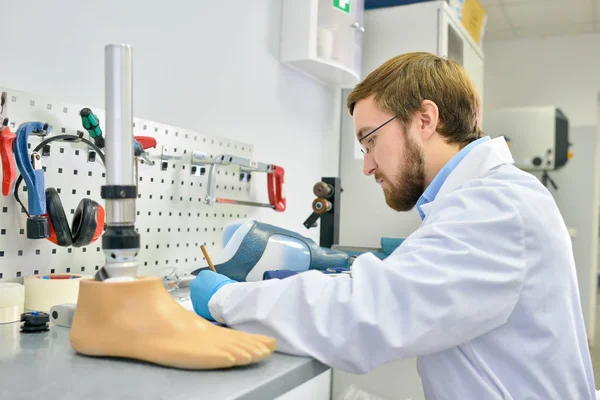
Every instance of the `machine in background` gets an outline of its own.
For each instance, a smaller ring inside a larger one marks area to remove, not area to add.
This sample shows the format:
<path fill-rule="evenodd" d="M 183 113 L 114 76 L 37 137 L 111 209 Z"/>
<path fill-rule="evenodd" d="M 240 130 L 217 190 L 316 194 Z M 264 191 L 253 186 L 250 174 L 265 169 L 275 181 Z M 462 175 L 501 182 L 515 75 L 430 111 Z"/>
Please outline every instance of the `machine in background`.
<path fill-rule="evenodd" d="M 527 107 L 501 108 L 488 110 L 484 114 L 483 129 L 486 134 L 495 137 L 504 136 L 508 143 L 515 162 L 515 166 L 521 169 L 532 172 L 542 172 L 542 182 L 546 187 L 549 182 L 556 190 L 558 188 L 547 172 L 556 170 L 564 166 L 572 156 L 570 151 L 569 132 L 569 124 L 568 119 L 560 109 L 554 106 L 531 106 Z"/>

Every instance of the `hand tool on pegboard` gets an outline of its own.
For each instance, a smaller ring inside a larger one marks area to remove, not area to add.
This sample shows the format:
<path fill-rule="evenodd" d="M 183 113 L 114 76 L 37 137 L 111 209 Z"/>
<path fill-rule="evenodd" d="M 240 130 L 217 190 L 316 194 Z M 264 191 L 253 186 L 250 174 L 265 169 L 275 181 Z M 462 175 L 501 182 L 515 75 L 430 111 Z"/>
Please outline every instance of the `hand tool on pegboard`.
<path fill-rule="evenodd" d="M 156 163 L 148 158 L 148 154 L 145 150 L 150 148 L 154 148 L 157 146 L 157 142 L 155 138 L 147 136 L 134 136 L 134 157 L 140 157 L 147 163 L 152 166 Z"/>
<path fill-rule="evenodd" d="M 16 137 L 15 133 L 12 133 L 9 126 L 7 93 L 3 91 L 0 97 L 0 156 L 2 163 L 2 194 L 5 196 L 9 196 L 13 193 L 16 174 L 16 167 L 13 149 L 13 143 Z"/>
<path fill-rule="evenodd" d="M 51 128 L 47 123 L 37 122 L 27 122 L 21 124 L 16 133 L 16 139 L 13 146 L 16 164 L 28 188 L 28 209 L 25 210 L 28 216 L 26 228 L 27 228 L 27 238 L 32 239 L 41 239 L 48 238 L 50 233 L 48 219 L 46 215 L 46 204 L 44 178 L 44 173 L 41 163 L 41 155 L 34 151 L 29 158 L 28 149 L 28 142 L 30 134 L 45 136 L 51 133 Z"/>
<path fill-rule="evenodd" d="M 161 166 L 160 164 L 161 171 L 166 171 L 168 168 L 169 163 L 167 162 L 170 160 L 181 160 L 182 158 L 181 156 L 177 156 L 170 154 L 169 153 L 168 147 L 162 144 L 161 148 L 161 152 L 160 156 L 161 162 Z"/>
<path fill-rule="evenodd" d="M 318 197 L 312 202 L 312 213 L 303 224 L 308 229 L 316 226 L 316 222 L 321 218 L 320 240 L 320 246 L 330 248 L 333 244 L 338 244 L 339 240 L 340 199 L 342 190 L 340 178 L 334 178 L 323 177 L 321 181 L 317 182 L 313 187 L 313 194 Z"/>
<path fill-rule="evenodd" d="M 80 115 L 82 124 L 90 136 L 94 141 L 94 142 L 98 148 L 103 149 L 105 145 L 105 142 L 98 117 L 93 113 L 91 109 L 86 107 L 86 108 L 81 109 L 79 115 Z"/>
<path fill-rule="evenodd" d="M 60 246 L 73 246 L 77 247 L 86 246 L 99 238 L 104 228 L 104 209 L 96 202 L 87 198 L 81 200 L 76 209 L 73 217 L 72 228 L 69 227 L 57 190 L 53 188 L 45 188 L 45 181 L 40 156 L 38 152 L 54 141 L 62 141 L 75 143 L 82 142 L 86 144 L 97 152 L 103 165 L 105 160 L 103 152 L 93 143 L 83 137 L 83 132 L 79 131 L 77 135 L 58 135 L 45 139 L 34 148 L 31 154 L 31 161 L 36 179 L 36 191 L 35 196 L 41 187 L 44 191 L 44 197 L 46 204 L 46 212 L 41 216 L 48 219 L 49 234 L 47 239 Z M 25 211 L 28 217 L 32 217 L 29 210 L 24 206 L 19 197 L 19 189 L 24 175 L 20 175 L 16 180 L 14 193 L 15 199 Z M 42 239 L 43 237 L 36 234 L 34 229 L 31 233 L 28 227 L 28 239 Z"/>
<path fill-rule="evenodd" d="M 136 189 L 139 185 L 139 157 L 142 157 L 145 162 L 151 166 L 156 165 L 154 161 L 149 159 L 148 155 L 145 150 L 149 148 L 156 148 L 157 142 L 155 138 L 146 136 L 134 136 L 134 146 L 135 168 L 135 173 Z"/>
<path fill-rule="evenodd" d="M 208 188 L 205 200 L 206 204 L 220 203 L 244 205 L 248 206 L 272 208 L 276 211 L 281 212 L 285 211 L 286 207 L 286 200 L 284 190 L 284 176 L 285 172 L 282 167 L 272 164 L 267 164 L 231 155 L 220 155 L 212 159 L 203 162 L 210 165 L 208 180 Z M 236 165 L 240 167 L 240 172 L 246 173 L 259 172 L 263 172 L 267 173 L 267 186 L 269 203 L 263 203 L 222 198 L 216 198 L 216 182 L 219 165 Z"/>

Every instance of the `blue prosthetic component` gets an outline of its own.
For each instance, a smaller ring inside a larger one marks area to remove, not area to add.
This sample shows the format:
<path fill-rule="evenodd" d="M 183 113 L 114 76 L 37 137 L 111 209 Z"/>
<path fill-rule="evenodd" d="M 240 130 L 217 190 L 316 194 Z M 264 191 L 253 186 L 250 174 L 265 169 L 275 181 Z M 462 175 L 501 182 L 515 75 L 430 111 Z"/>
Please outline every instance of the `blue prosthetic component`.
<path fill-rule="evenodd" d="M 284 279 L 298 274 L 297 272 L 288 270 L 268 270 L 270 271 L 265 271 L 263 275 L 263 280 L 276 279 Z"/>
<path fill-rule="evenodd" d="M 394 250 L 400 246 L 405 239 L 403 238 L 397 238 L 381 237 L 381 248 L 379 251 L 375 251 L 369 252 L 378 258 L 382 260 L 386 259 Z M 361 256 L 359 255 L 364 254 L 364 251 L 356 251 L 344 250 L 349 256 L 354 257 Z"/>
<path fill-rule="evenodd" d="M 381 249 L 383 253 L 387 256 L 389 256 L 396 248 L 400 246 L 404 239 L 398 238 L 392 238 L 384 237 L 382 238 L 381 239 Z"/>
<path fill-rule="evenodd" d="M 28 122 L 20 125 L 16 133 L 16 139 L 13 143 L 13 148 L 15 157 L 15 161 L 28 189 L 28 211 L 30 215 L 41 215 L 46 214 L 46 201 L 43 174 L 43 170 L 34 170 L 31 164 L 28 151 L 28 141 L 29 137 L 32 132 L 43 132 L 45 124 L 41 122 Z"/>
<path fill-rule="evenodd" d="M 245 222 L 248 221 L 243 219 L 239 219 L 229 223 L 224 226 L 222 234 L 223 246 L 224 248 L 229 242 L 229 241 L 234 234 L 240 226 Z"/>
<path fill-rule="evenodd" d="M 286 270 L 298 272 L 314 269 L 323 271 L 329 268 L 348 268 L 350 264 L 350 257 L 346 252 L 333 250 L 318 246 L 314 241 L 299 234 L 279 227 L 255 221 L 247 221 L 239 226 L 236 232 L 224 239 L 227 243 L 224 253 L 230 253 L 229 258 L 220 263 L 215 261 L 215 268 L 217 272 L 237 281 L 257 281 L 262 280 L 264 272 L 270 270 Z M 235 236 L 246 229 L 248 230 L 242 238 Z M 205 267 L 192 272 L 196 274 Z"/>

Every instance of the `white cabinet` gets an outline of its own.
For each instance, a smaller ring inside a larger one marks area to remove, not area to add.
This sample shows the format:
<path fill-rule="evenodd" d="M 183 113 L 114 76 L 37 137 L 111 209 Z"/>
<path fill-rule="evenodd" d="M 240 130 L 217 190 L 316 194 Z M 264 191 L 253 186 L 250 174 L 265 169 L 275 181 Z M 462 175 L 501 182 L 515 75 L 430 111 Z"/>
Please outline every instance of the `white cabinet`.
<path fill-rule="evenodd" d="M 484 57 L 481 48 L 475 43 L 461 23 L 452 9 L 445 1 L 429 1 L 408 5 L 374 9 L 365 11 L 365 29 L 363 47 L 363 72 L 365 76 L 387 60 L 400 54 L 418 51 L 423 51 L 450 58 L 463 65 L 471 77 L 480 96 L 483 97 L 483 71 Z"/>
<path fill-rule="evenodd" d="M 363 25 L 364 0 L 283 0 L 282 5 L 282 16 L 280 60 L 301 72 L 324 84 L 341 87 L 351 87 L 358 83 L 361 78 L 362 46 L 363 36 L 365 29 Z"/>

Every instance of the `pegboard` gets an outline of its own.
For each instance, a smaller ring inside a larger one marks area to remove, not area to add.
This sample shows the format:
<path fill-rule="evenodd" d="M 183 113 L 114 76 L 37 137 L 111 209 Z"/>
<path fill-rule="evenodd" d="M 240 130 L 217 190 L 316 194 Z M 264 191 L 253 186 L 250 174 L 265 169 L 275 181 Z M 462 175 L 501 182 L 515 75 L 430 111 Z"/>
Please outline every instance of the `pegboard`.
<path fill-rule="evenodd" d="M 216 204 L 208 205 L 204 203 L 208 180 L 208 165 L 205 174 L 201 176 L 198 169 L 192 175 L 191 160 L 192 152 L 201 151 L 211 158 L 221 154 L 229 154 L 251 159 L 253 154 L 252 145 L 134 117 L 134 136 L 154 136 L 158 144 L 156 148 L 147 150 L 149 158 L 156 163 L 152 166 L 140 159 L 138 165 L 138 198 L 136 202 L 136 226 L 141 236 L 141 247 L 138 256 L 138 274 L 143 275 L 155 275 L 159 269 L 176 267 L 183 276 L 205 263 L 200 247 L 203 243 L 210 254 L 218 254 L 222 247 L 222 228 L 228 221 L 254 216 L 255 207 L 230 204 Z M 84 248 L 60 247 L 47 240 L 31 240 L 26 237 L 26 215 L 14 198 L 0 195 L 0 281 L 22 282 L 22 277 L 33 274 L 56 273 L 74 273 L 93 274 L 106 263 L 100 239 Z M 100 160 L 88 163 L 88 146 L 83 143 L 55 141 L 50 144 L 50 154 L 42 158 L 46 187 L 55 187 L 59 192 L 69 223 L 80 200 L 87 196 L 104 206 L 99 190 L 105 183 L 105 170 Z M 111 134 L 105 130 L 104 110 L 84 105 L 69 104 L 53 101 L 44 97 L 7 88 L 0 88 L 8 93 L 8 114 L 11 130 L 14 134 L 21 123 L 31 121 L 45 122 L 52 126 L 52 135 L 84 133 L 90 139 L 82 126 L 79 111 L 86 106 L 98 116 L 105 137 Z M 252 181 L 240 176 L 238 166 L 219 166 L 216 196 L 256 202 L 257 190 L 266 190 L 266 174 L 257 172 L 251 175 Z M 162 146 L 166 147 L 169 158 L 165 171 L 161 161 Z M 27 192 L 23 181 L 19 193 L 22 201 L 27 207 Z M 29 142 L 31 150 L 44 139 L 31 135 Z"/>

